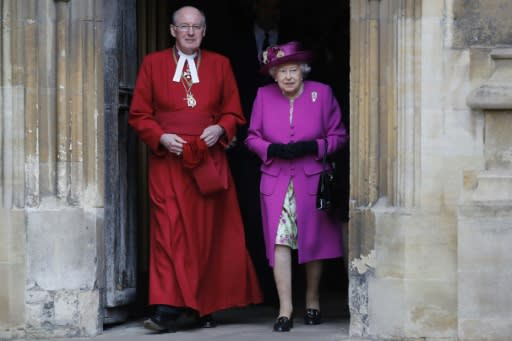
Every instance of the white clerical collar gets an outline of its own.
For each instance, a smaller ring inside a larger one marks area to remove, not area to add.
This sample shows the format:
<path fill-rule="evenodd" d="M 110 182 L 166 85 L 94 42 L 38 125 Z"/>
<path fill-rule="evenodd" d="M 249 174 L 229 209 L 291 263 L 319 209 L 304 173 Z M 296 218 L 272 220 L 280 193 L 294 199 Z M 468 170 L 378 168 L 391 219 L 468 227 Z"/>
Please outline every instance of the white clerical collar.
<path fill-rule="evenodd" d="M 186 61 L 188 62 L 189 68 L 191 75 L 192 79 L 192 83 L 199 83 L 199 79 L 197 70 L 194 58 L 197 56 L 197 53 L 190 54 L 186 54 L 176 48 L 176 50 L 179 56 L 175 72 L 173 79 L 174 82 L 180 82 L 183 73 L 183 69 Z"/>

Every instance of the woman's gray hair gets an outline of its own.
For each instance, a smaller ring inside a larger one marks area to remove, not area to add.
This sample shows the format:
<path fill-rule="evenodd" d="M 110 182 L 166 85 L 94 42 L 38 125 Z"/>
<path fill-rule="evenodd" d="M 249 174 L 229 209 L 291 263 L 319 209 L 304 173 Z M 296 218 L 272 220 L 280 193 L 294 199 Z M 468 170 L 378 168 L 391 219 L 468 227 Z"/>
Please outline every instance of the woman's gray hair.
<path fill-rule="evenodd" d="M 306 63 L 300 63 L 299 66 L 300 67 L 303 78 L 307 78 L 307 77 L 311 71 L 311 67 Z M 269 69 L 269 73 L 271 77 L 275 79 L 275 75 L 276 71 L 279 66 L 278 64 L 277 66 L 272 67 Z"/>

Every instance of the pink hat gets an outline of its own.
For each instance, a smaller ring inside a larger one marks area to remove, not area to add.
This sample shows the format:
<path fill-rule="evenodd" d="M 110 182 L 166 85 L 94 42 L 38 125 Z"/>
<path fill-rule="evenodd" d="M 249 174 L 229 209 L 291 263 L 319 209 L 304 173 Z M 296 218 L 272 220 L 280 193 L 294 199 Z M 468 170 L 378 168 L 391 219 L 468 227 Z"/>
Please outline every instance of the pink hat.
<path fill-rule="evenodd" d="M 282 64 L 294 62 L 302 63 L 303 62 L 307 63 L 312 61 L 313 57 L 313 53 L 310 51 L 302 50 L 302 47 L 300 43 L 296 41 L 292 41 L 281 45 L 271 46 L 264 51 L 262 55 L 262 65 L 259 72 L 266 73 L 273 67 Z"/>

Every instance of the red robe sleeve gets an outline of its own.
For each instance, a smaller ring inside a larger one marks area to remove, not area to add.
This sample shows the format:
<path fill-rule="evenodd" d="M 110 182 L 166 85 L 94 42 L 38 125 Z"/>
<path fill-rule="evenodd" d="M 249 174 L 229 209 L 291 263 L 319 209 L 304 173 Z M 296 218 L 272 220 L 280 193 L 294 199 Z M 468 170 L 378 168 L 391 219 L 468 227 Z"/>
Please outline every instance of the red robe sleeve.
<path fill-rule="evenodd" d="M 160 156 L 168 151 L 160 144 L 160 137 L 165 133 L 154 118 L 153 95 L 153 89 L 154 83 L 151 70 L 152 66 L 151 60 L 151 56 L 146 56 L 143 61 L 137 79 L 131 104 L 128 122 L 134 129 L 142 141 L 147 144 L 152 151 Z"/>
<path fill-rule="evenodd" d="M 219 116 L 218 124 L 224 128 L 225 133 L 219 141 L 224 147 L 233 139 L 236 134 L 236 129 L 238 125 L 246 124 L 246 121 L 242 112 L 238 88 L 231 66 L 228 60 L 226 58 L 222 68 L 222 73 L 224 77 L 222 93 L 222 101 L 220 117 Z"/>

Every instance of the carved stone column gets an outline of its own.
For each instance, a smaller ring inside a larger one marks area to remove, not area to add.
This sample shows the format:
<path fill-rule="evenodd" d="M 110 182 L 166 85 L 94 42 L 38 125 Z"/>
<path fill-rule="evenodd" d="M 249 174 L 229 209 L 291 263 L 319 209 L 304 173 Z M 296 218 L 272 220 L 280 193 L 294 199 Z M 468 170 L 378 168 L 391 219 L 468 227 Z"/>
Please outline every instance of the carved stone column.
<path fill-rule="evenodd" d="M 422 135 L 418 129 L 419 119 L 417 108 L 419 104 L 417 89 L 419 74 L 415 57 L 419 52 L 418 38 L 419 34 L 418 18 L 421 14 L 421 1 L 351 1 L 351 101 L 351 206 L 349 239 L 351 334 L 358 335 L 398 336 L 390 331 L 394 330 L 403 334 L 405 322 L 401 316 L 406 306 L 404 301 L 405 251 L 406 236 L 404 227 L 408 222 L 401 222 L 402 217 L 410 216 L 407 210 L 414 209 L 418 203 L 419 193 L 416 167 L 420 160 L 419 141 Z M 386 296 L 401 300 L 400 312 L 386 318 Z"/>
<path fill-rule="evenodd" d="M 26 110 L 33 110 L 36 105 L 35 83 L 37 79 L 35 71 L 34 54 L 36 43 L 34 19 L 34 2 L 25 2 L 23 6 L 17 6 L 16 1 L 0 1 L 1 16 L 0 21 L 1 48 L 0 63 L 0 174 L 0 304 L 0 339 L 19 338 L 24 336 L 25 317 L 27 313 L 25 302 L 25 285 L 27 278 L 26 259 L 26 239 L 25 208 L 31 201 L 32 191 L 27 189 L 27 186 L 33 187 L 35 177 L 27 174 L 38 171 L 38 155 L 36 149 L 37 130 L 31 129 L 37 125 L 37 114 L 25 115 Z"/>
<path fill-rule="evenodd" d="M 483 157 L 485 162 L 483 169 L 468 169 L 464 175 L 464 190 L 458 212 L 458 262 L 459 266 L 458 279 L 458 326 L 460 340 L 465 341 L 481 340 L 483 335 L 493 340 L 507 340 L 512 334 L 512 300 L 509 295 L 512 284 L 512 256 L 510 245 L 512 245 L 512 132 L 512 47 L 493 49 L 490 55 L 495 67 L 491 76 L 474 90 L 467 98 L 467 103 L 474 111 L 474 115 L 482 115 L 484 120 Z"/>
<path fill-rule="evenodd" d="M 351 4 L 351 169 L 351 195 L 349 243 L 351 334 L 397 340 L 412 338 L 445 339 L 453 338 L 456 333 L 456 252 L 455 219 L 448 204 L 443 203 L 444 188 L 440 185 L 433 189 L 430 184 L 435 182 L 448 157 L 436 149 L 435 128 L 443 123 L 440 113 L 449 109 L 441 106 L 437 99 L 440 80 L 443 76 L 438 58 L 443 54 L 443 43 L 439 38 L 439 22 L 445 8 L 443 2 L 412 0 L 371 0 L 365 1 L 353 0 Z"/>
<path fill-rule="evenodd" d="M 1 70 L 0 98 L 1 180 L 0 265 L 0 338 L 27 337 L 51 338 L 98 334 L 102 328 L 100 281 L 103 246 L 104 150 L 103 114 L 102 13 L 101 2 L 96 0 L 57 1 L 53 0 L 1 0 Z"/>

